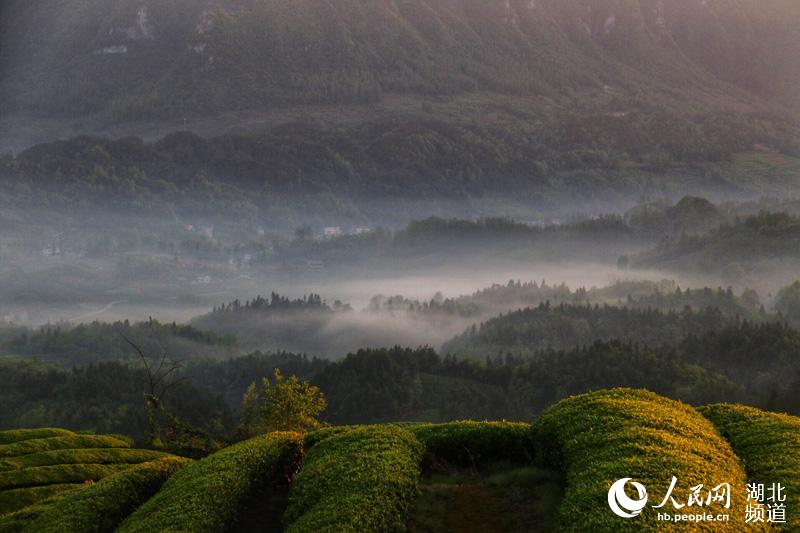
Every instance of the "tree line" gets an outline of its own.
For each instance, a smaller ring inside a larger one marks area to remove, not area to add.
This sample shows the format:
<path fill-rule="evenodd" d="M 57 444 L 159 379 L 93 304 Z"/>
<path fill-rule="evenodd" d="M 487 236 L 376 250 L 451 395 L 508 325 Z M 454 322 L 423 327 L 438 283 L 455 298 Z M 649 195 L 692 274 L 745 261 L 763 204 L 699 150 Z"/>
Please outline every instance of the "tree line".
<path fill-rule="evenodd" d="M 279 369 L 286 376 L 296 376 L 319 389 L 328 404 L 320 420 L 337 424 L 396 421 L 449 420 L 464 418 L 527 420 L 565 396 L 599 388 L 622 386 L 644 388 L 692 403 L 739 402 L 790 413 L 800 413 L 797 395 L 800 379 L 797 355 L 800 351 L 800 332 L 781 322 L 754 323 L 741 320 L 711 332 L 689 333 L 677 344 L 654 346 L 628 340 L 605 340 L 567 349 L 544 349 L 525 356 L 501 351 L 480 359 L 467 359 L 425 348 L 362 349 L 337 362 L 284 353 L 251 355 L 224 361 L 205 359 L 186 362 L 177 375 L 182 379 L 164 400 L 165 408 L 181 420 L 219 438 L 232 438 L 240 426 L 241 402 L 248 388 Z M 95 363 L 67 370 L 38 362 L 9 360 L 0 364 L 0 403 L 5 406 L 0 416 L 0 427 L 54 426 L 144 435 L 149 423 L 142 407 L 147 375 L 141 367 L 119 362 Z"/>

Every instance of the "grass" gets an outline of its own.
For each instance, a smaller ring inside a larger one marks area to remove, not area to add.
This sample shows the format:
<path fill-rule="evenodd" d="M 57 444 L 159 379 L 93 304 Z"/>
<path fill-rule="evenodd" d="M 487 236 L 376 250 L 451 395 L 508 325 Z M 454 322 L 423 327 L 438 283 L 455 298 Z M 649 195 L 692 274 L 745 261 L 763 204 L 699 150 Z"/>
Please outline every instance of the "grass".
<path fill-rule="evenodd" d="M 302 435 L 294 433 L 272 433 L 236 444 L 190 465 L 172 476 L 158 493 L 124 521 L 118 529 L 119 533 L 183 532 L 209 533 L 227 531 L 246 511 L 245 507 L 251 494 L 266 486 L 291 477 L 296 470 L 302 453 Z"/>
<path fill-rule="evenodd" d="M 462 470 L 431 473 L 423 477 L 420 494 L 413 509 L 407 529 L 412 533 L 433 533 L 443 531 L 480 531 L 484 532 L 501 531 L 553 531 L 554 519 L 563 494 L 563 485 L 559 472 L 530 465 L 510 467 L 506 465 L 493 465 L 480 472 Z"/>
<path fill-rule="evenodd" d="M 496 460 L 504 460 L 520 464 L 529 463 L 533 460 L 533 443 L 530 424 L 505 422 L 483 422 L 464 421 L 440 424 L 424 424 L 411 426 L 406 429 L 416 436 L 425 447 L 427 455 L 460 466 L 474 466 Z"/>
<path fill-rule="evenodd" d="M 530 425 L 524 423 L 463 421 L 440 424 L 421 424 L 407 427 L 424 445 L 426 450 L 420 496 L 416 500 L 408 526 L 410 532 L 467 531 L 552 531 L 557 508 L 564 492 L 560 471 L 533 466 L 534 441 Z"/>
<path fill-rule="evenodd" d="M 751 482 L 770 486 L 774 483 L 780 483 L 785 486 L 787 531 L 800 531 L 800 436 L 800 418 L 787 415 L 767 412 L 755 408 L 738 405 L 717 404 L 699 408 L 700 412 L 710 420 L 730 443 L 733 449 L 743 462 Z"/>
<path fill-rule="evenodd" d="M 15 457 L 54 450 L 65 449 L 98 448 L 130 448 L 130 443 L 120 437 L 112 436 L 80 435 L 71 435 L 46 438 L 38 438 L 20 441 L 9 444 L 0 445 L 0 458 Z"/>
<path fill-rule="evenodd" d="M 109 476 L 83 490 L 69 494 L 50 505 L 25 527 L 24 531 L 43 533 L 98 533 L 114 531 L 119 524 L 135 510 L 153 496 L 174 473 L 189 464 L 191 460 L 175 457 L 166 457 L 154 461 L 142 463 L 122 472 Z"/>
<path fill-rule="evenodd" d="M 643 390 L 614 389 L 589 393 L 563 400 L 534 420 L 532 426 L 537 446 L 537 459 L 541 464 L 560 465 L 566 477 L 566 493 L 558 513 L 557 526 L 559 531 L 654 531 L 670 530 L 670 525 L 657 520 L 657 511 L 649 506 L 659 504 L 667 492 L 673 475 L 679 479 L 673 495 L 682 503 L 686 504 L 691 487 L 701 484 L 709 488 L 721 483 L 731 483 L 731 522 L 704 522 L 695 524 L 693 531 L 740 531 L 744 520 L 745 498 L 743 491 L 746 481 L 744 470 L 728 443 L 719 435 L 711 423 L 690 406 Z M 619 518 L 610 511 L 607 501 L 607 494 L 612 483 L 622 478 L 632 478 L 646 487 L 650 499 L 642 514 L 631 519 Z M 668 503 L 664 511 L 678 513 Z M 716 504 L 723 513 L 723 504 Z"/>
<path fill-rule="evenodd" d="M 62 449 L 30 454 L 11 458 L 0 459 L 0 471 L 34 467 L 67 464 L 136 464 L 158 459 L 170 455 L 163 452 L 148 450 L 121 448 L 88 448 L 84 449 Z"/>
<path fill-rule="evenodd" d="M 410 432 L 397 426 L 352 427 L 322 433 L 323 438 L 317 438 L 305 457 L 303 467 L 295 478 L 290 491 L 290 501 L 284 517 L 288 532 L 297 533 L 382 531 L 380 532 L 404 531 L 408 513 L 418 493 L 423 446 Z"/>
<path fill-rule="evenodd" d="M 20 429 L 0 431 L 0 445 L 10 444 L 33 439 L 38 439 L 56 437 L 61 437 L 76 436 L 74 432 L 67 430 L 55 428 L 43 428 L 41 429 Z"/>

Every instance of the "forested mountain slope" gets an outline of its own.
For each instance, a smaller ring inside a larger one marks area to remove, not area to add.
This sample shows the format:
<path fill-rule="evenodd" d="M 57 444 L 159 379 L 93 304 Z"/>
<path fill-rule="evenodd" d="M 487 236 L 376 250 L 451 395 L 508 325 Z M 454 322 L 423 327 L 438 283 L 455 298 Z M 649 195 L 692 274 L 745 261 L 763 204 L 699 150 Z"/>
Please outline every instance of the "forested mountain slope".
<path fill-rule="evenodd" d="M 6 109 L 39 109 L 43 104 L 52 111 L 80 114 L 92 110 L 113 110 L 119 117 L 214 112 L 243 108 L 269 109 L 288 105 L 380 102 L 394 94 L 457 95 L 484 91 L 557 100 L 580 93 L 593 94 L 610 105 L 621 104 L 613 95 L 632 95 L 643 89 L 681 106 L 681 96 L 692 95 L 707 104 L 736 105 L 754 101 L 744 92 L 798 109 L 800 98 L 793 89 L 800 74 L 800 41 L 796 39 L 800 10 L 795 2 L 784 0 L 624 0 L 509 0 L 503 1 L 453 0 L 376 1 L 260 0 L 68 0 L 46 5 L 21 1 L 7 2 L 3 12 L 3 56 Z"/>
<path fill-rule="evenodd" d="M 55 195 L 46 201 L 69 205 L 105 191 L 146 204 L 186 200 L 188 188 L 250 212 L 274 200 L 257 195 L 321 194 L 321 199 L 306 197 L 303 209 L 318 212 L 328 207 L 369 216 L 367 199 L 346 205 L 355 196 L 434 199 L 435 209 L 454 211 L 441 198 L 474 202 L 472 212 L 491 209 L 489 197 L 513 191 L 522 206 L 592 202 L 596 208 L 654 193 L 743 195 L 786 194 L 797 186 L 798 124 L 800 69 L 800 4 L 786 0 L 506 0 L 322 1 L 314 0 L 68 0 L 47 4 L 10 0 L 0 10 L 0 150 L 16 152 L 42 142 L 88 134 L 141 137 L 149 143 L 82 138 L 43 147 L 0 161 L 0 173 L 23 185 L 0 192 L 10 205 L 26 204 L 28 187 Z M 78 178 L 79 185 L 65 193 L 58 176 Z M 209 204 L 198 199 L 190 209 Z"/>

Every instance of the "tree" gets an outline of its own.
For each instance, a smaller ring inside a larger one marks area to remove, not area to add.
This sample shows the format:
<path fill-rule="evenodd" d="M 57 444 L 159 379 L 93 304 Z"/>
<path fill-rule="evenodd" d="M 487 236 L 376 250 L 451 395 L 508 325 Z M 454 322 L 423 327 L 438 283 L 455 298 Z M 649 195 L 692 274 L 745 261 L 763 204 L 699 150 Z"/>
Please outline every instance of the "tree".
<path fill-rule="evenodd" d="M 255 382 L 253 382 L 248 387 L 243 396 L 240 418 L 240 423 L 239 432 L 241 436 L 248 437 L 257 433 L 256 428 L 259 417 L 259 394 Z"/>
<path fill-rule="evenodd" d="M 241 420 L 239 431 L 241 436 L 246 437 L 276 431 L 307 431 L 322 426 L 317 418 L 327 408 L 327 403 L 321 390 L 305 380 L 300 380 L 295 374 L 286 380 L 281 373 L 276 367 L 272 384 L 268 378 L 263 378 L 260 399 L 254 382 L 249 386 L 243 397 Z"/>
<path fill-rule="evenodd" d="M 757 291 L 747 288 L 743 293 L 741 297 L 742 302 L 749 308 L 753 310 L 759 310 L 762 306 L 761 302 L 760 297 Z"/>
<path fill-rule="evenodd" d="M 149 444 L 155 447 L 162 447 L 160 427 L 158 421 L 158 415 L 165 412 L 164 405 L 164 398 L 169 390 L 185 380 L 185 377 L 178 378 L 170 377 L 182 368 L 182 361 L 169 361 L 165 352 L 158 358 L 151 358 L 140 347 L 125 336 L 120 334 L 125 341 L 139 356 L 146 374 L 145 411 L 148 423 L 148 431 L 147 438 Z"/>
<path fill-rule="evenodd" d="M 775 305 L 775 308 L 783 314 L 787 321 L 794 324 L 800 324 L 800 281 L 796 281 L 795 283 L 782 289 L 778 294 Z"/>
<path fill-rule="evenodd" d="M 313 240 L 313 229 L 309 226 L 297 227 L 294 233 L 295 240 L 302 243 L 305 242 L 309 242 Z"/>

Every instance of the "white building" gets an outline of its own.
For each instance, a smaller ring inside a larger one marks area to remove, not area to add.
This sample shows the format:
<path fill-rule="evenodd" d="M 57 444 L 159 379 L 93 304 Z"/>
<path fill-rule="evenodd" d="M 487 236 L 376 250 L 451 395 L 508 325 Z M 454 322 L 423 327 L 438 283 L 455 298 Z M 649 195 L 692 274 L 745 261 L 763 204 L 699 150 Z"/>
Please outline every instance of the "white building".
<path fill-rule="evenodd" d="M 341 236 L 343 234 L 342 230 L 340 226 L 333 226 L 324 228 L 323 233 L 324 237 L 329 239 Z"/>

